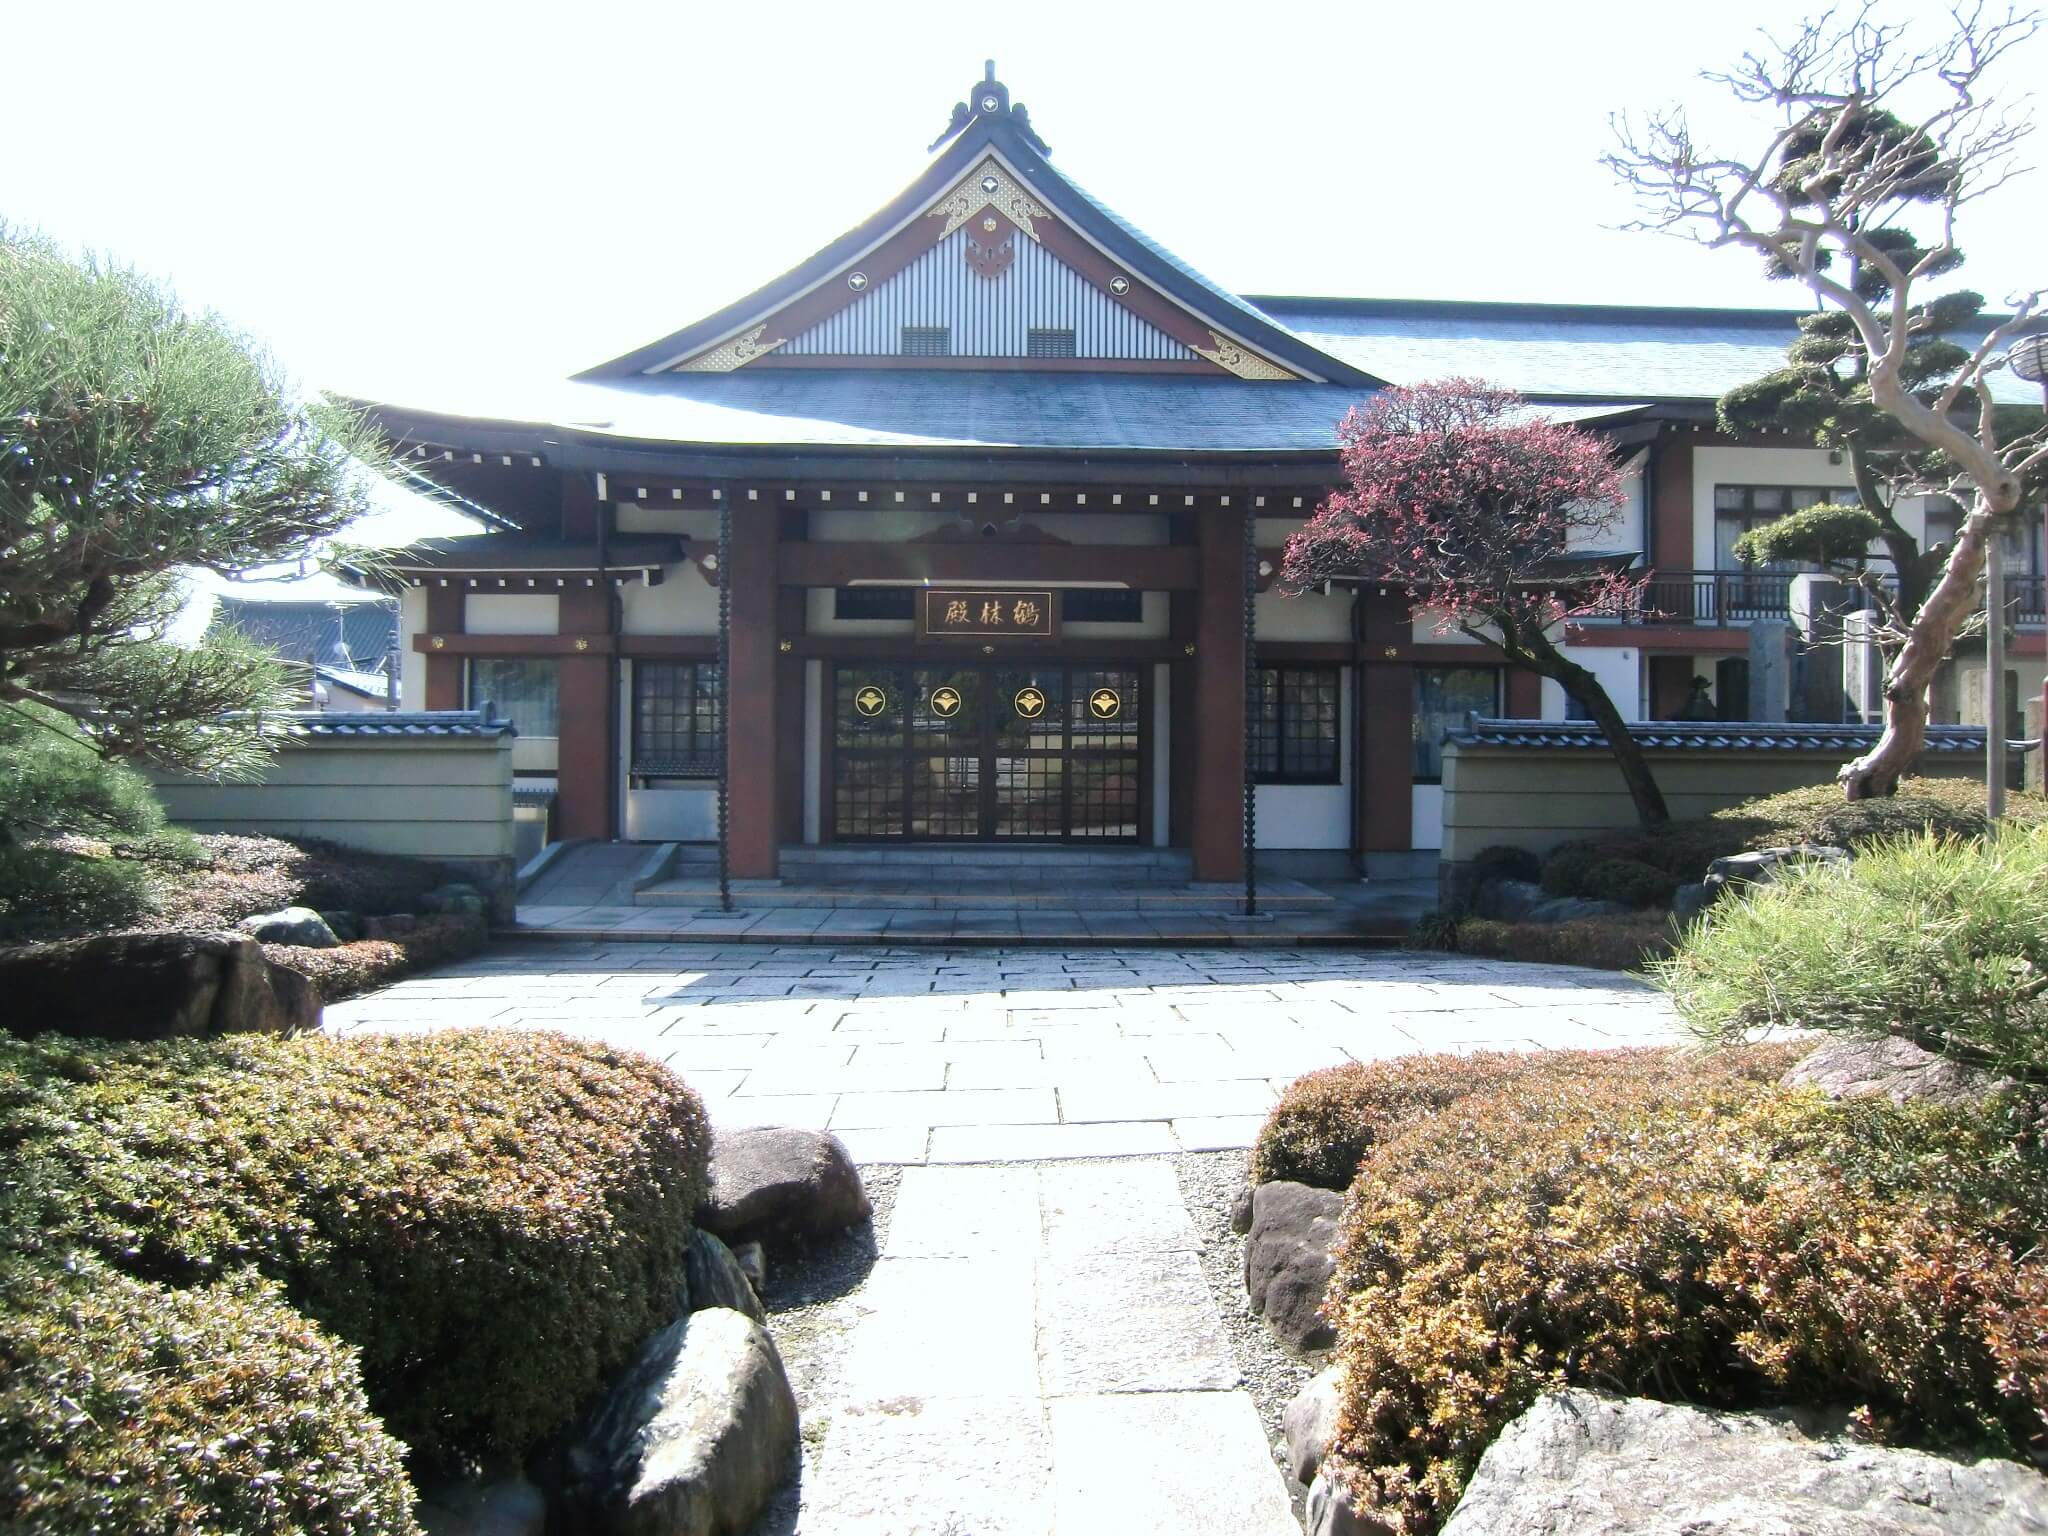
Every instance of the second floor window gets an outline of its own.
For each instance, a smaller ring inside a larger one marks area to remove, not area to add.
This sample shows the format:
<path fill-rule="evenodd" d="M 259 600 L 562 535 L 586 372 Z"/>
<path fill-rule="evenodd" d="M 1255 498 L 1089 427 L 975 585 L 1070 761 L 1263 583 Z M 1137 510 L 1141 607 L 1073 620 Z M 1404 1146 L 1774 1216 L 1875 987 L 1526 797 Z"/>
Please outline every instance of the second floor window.
<path fill-rule="evenodd" d="M 555 738 L 558 734 L 557 661 L 547 657 L 501 658 L 477 657 L 468 666 L 468 707 L 475 710 L 488 702 L 496 716 L 511 721 L 521 736 L 532 738 Z"/>
<path fill-rule="evenodd" d="M 1718 485 L 1715 489 L 1715 569 L 1725 571 L 1746 569 L 1733 550 L 1737 539 L 1754 528 L 1774 522 L 1792 512 L 1825 502 L 1840 505 L 1857 505 L 1861 501 L 1853 487 L 1802 487 L 1747 485 Z M 1797 562 L 1774 562 L 1756 569 L 1791 571 L 1804 568 Z"/>
<path fill-rule="evenodd" d="M 722 676 L 716 662 L 640 661 L 633 665 L 633 708 L 632 774 L 649 777 L 716 777 L 723 747 L 719 715 Z"/>
<path fill-rule="evenodd" d="M 1269 666 L 1259 668 L 1256 677 L 1254 731 L 1249 747 L 1256 782 L 1268 784 L 1334 784 L 1340 782 L 1341 681 L 1335 666 Z"/>

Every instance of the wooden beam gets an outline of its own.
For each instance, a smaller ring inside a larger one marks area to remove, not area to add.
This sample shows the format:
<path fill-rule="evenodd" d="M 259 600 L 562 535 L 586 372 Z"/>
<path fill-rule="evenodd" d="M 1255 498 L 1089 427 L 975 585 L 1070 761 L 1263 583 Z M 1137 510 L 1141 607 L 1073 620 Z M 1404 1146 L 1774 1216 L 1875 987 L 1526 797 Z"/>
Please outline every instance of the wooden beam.
<path fill-rule="evenodd" d="M 1090 583 L 1115 581 L 1140 590 L 1189 590 L 1199 585 L 1196 551 L 1190 546 L 1058 545 L 1009 543 L 994 538 L 971 543 L 813 543 L 784 546 L 780 552 L 779 581 L 787 586 L 836 587 L 863 581 L 973 581 L 998 577 L 1007 581 Z"/>

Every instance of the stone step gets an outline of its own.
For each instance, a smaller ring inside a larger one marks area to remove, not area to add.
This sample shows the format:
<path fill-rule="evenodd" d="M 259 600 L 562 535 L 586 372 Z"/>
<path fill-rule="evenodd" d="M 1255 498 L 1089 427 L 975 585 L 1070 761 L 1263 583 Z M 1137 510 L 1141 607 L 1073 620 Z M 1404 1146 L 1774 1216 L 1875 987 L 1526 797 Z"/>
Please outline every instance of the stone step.
<path fill-rule="evenodd" d="M 736 906 L 747 909 L 820 908 L 910 911 L 951 910 L 981 912 L 1028 911 L 1233 912 L 1241 895 L 1241 887 L 1167 881 L 1102 883 L 1085 882 L 915 881 L 902 879 L 898 877 L 879 881 L 815 881 L 786 878 L 777 882 L 734 880 L 731 885 Z M 703 906 L 717 902 L 717 881 L 692 875 L 658 882 L 639 891 L 634 904 L 642 907 Z M 1262 907 L 1302 911 L 1335 909 L 1333 897 L 1296 881 L 1263 882 L 1258 895 Z"/>

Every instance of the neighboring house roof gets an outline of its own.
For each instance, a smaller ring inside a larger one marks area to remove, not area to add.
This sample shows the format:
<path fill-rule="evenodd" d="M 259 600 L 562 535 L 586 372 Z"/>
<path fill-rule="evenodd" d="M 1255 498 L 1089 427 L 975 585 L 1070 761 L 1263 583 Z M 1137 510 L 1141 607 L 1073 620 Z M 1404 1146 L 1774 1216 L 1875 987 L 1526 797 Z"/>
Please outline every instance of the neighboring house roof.
<path fill-rule="evenodd" d="M 357 671 L 317 663 L 312 670 L 320 681 L 361 697 L 385 701 L 389 697 L 390 677 L 389 673 Z"/>
<path fill-rule="evenodd" d="M 303 663 L 310 659 L 346 672 L 373 673 L 385 665 L 396 640 L 397 602 L 388 598 L 292 600 L 259 599 L 220 594 L 210 626 L 233 627 L 283 660 Z"/>
<path fill-rule="evenodd" d="M 1449 376 L 1480 377 L 1535 399 L 1716 400 L 1728 390 L 1784 366 L 1802 311 L 1255 296 L 1248 301 L 1304 337 L 1391 382 L 1405 384 Z M 2038 389 L 2002 372 L 1992 375 L 1995 397 L 2009 403 L 2036 404 Z M 1973 346 L 1988 327 L 1955 334 L 1956 341 Z"/>
<path fill-rule="evenodd" d="M 1646 749 L 1858 753 L 1868 750 L 1877 740 L 1882 729 L 1875 725 L 1798 724 L 1779 722 L 1707 722 L 1645 721 L 1629 723 L 1630 735 Z M 1447 732 L 1446 740 L 1457 744 L 1558 749 L 1610 750 L 1603 733 L 1586 722 L 1476 718 Z M 1982 753 L 1987 737 L 1982 726 L 1928 726 L 1924 751 L 1934 753 Z"/>

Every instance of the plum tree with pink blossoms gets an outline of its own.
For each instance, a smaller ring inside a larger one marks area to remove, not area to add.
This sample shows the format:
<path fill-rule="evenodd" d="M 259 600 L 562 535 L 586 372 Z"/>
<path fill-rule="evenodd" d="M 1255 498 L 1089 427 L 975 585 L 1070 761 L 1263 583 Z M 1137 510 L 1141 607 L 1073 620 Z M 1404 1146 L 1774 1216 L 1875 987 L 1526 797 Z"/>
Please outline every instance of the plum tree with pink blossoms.
<path fill-rule="evenodd" d="M 1642 749 L 1596 675 L 1561 653 L 1557 637 L 1575 620 L 1638 613 L 1642 579 L 1572 552 L 1612 532 L 1620 517 L 1622 474 L 1605 442 L 1591 433 L 1541 417 L 1512 392 L 1473 380 L 1455 378 L 1384 390 L 1350 412 L 1338 430 L 1346 488 L 1331 495 L 1287 544 L 1279 590 L 1296 594 L 1333 579 L 1370 582 L 1403 592 L 1416 608 L 1434 613 L 1441 625 L 1487 644 L 1509 661 L 1557 682 L 1601 730 L 1617 762 L 1639 817 L 1645 825 L 1668 820 L 1668 812 Z"/>

